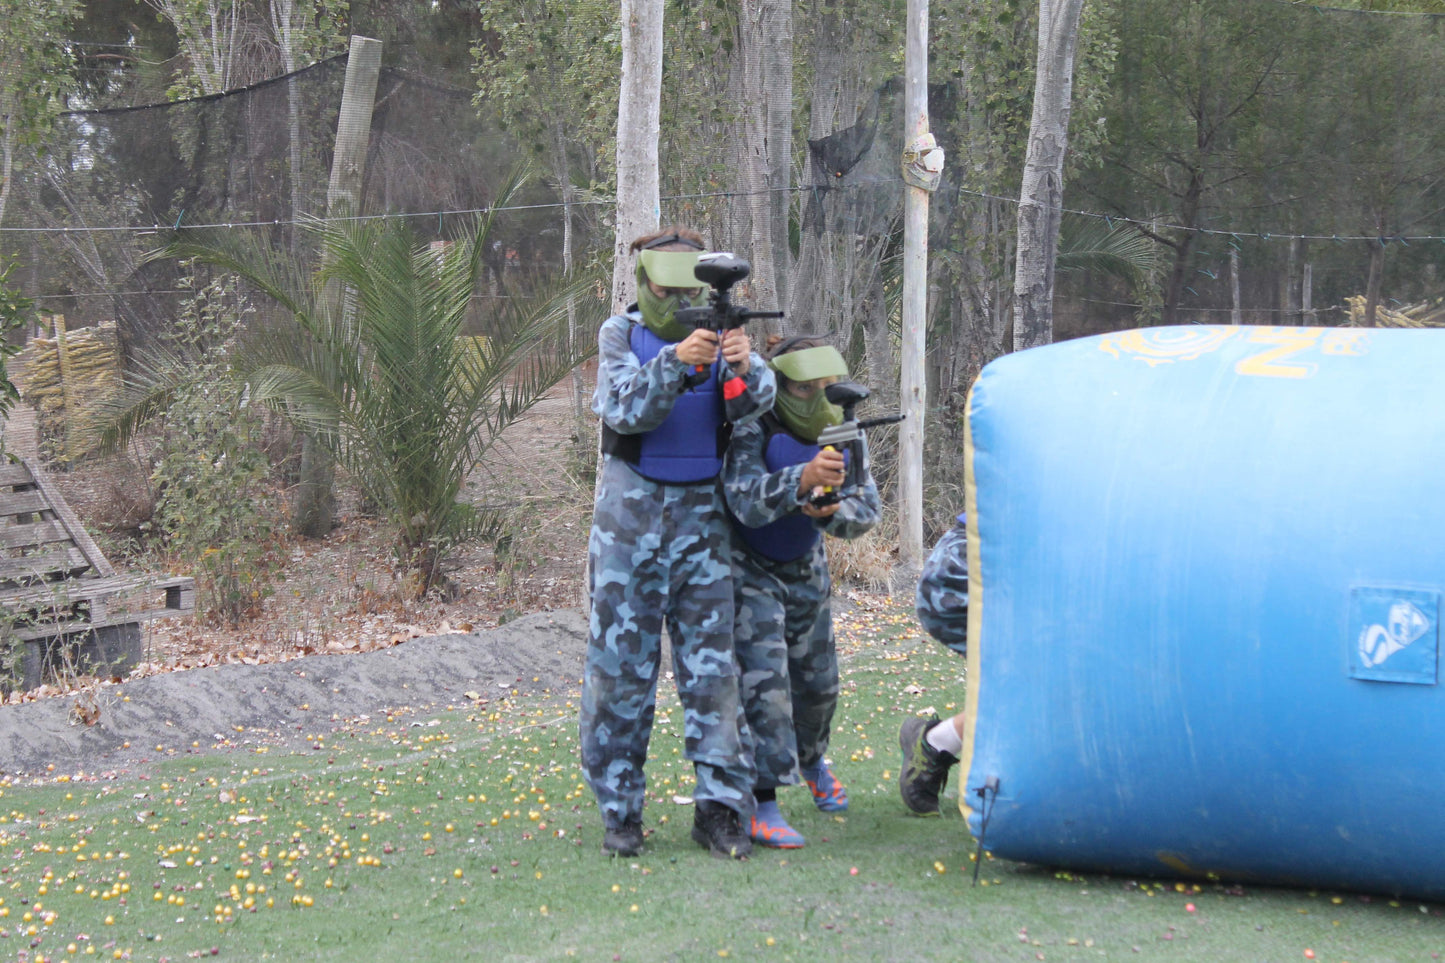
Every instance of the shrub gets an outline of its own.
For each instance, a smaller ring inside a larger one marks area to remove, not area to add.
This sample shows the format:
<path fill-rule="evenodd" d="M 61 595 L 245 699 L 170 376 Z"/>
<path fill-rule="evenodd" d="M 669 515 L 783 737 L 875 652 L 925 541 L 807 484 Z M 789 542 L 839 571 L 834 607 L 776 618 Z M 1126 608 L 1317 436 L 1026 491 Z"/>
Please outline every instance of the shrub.
<path fill-rule="evenodd" d="M 250 311 L 230 280 L 195 285 L 194 294 L 186 300 L 170 344 L 170 364 L 182 358 L 193 377 L 174 385 L 165 399 L 151 477 L 159 496 L 149 528 L 197 579 L 199 611 L 204 617 L 233 626 L 258 612 L 260 604 L 270 593 L 269 577 L 274 563 L 274 528 L 278 510 L 267 458 L 258 441 L 264 423 L 230 374 L 229 355 L 243 317 Z"/>

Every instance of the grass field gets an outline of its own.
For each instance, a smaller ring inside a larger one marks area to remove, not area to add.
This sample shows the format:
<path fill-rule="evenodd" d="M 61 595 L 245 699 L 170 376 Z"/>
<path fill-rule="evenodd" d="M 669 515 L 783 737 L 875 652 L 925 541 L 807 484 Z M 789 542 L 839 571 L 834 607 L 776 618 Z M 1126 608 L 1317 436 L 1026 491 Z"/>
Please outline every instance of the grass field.
<path fill-rule="evenodd" d="M 760 850 L 744 864 L 714 860 L 691 841 L 690 770 L 680 759 L 680 709 L 665 682 L 650 766 L 648 853 L 631 861 L 601 856 L 599 819 L 578 773 L 574 693 L 422 715 L 400 712 L 360 729 L 311 733 L 304 749 L 169 760 L 140 775 L 51 774 L 0 782 L 0 958 L 20 960 L 487 960 L 914 960 L 1429 961 L 1445 951 L 1442 907 L 1348 894 L 1085 876 L 987 859 L 972 886 L 972 842 L 952 804 L 942 820 L 909 819 L 896 798 L 897 728 L 904 715 L 931 707 L 946 715 L 961 696 L 960 661 L 921 637 L 906 615 L 861 614 L 840 628 L 846 685 L 830 757 L 851 792 L 851 811 L 843 818 L 817 813 L 804 790 L 784 790 L 780 804 L 810 844 L 798 852 Z"/>

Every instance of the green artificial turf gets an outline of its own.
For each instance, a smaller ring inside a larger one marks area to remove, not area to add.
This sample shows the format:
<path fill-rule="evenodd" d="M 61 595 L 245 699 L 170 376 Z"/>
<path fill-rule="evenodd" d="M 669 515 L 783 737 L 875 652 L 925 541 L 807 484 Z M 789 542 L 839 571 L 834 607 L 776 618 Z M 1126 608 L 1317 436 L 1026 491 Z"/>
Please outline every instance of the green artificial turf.
<path fill-rule="evenodd" d="M 600 854 L 601 824 L 578 771 L 575 694 L 381 718 L 334 733 L 314 733 L 305 748 L 171 759 L 140 774 L 107 779 L 79 772 L 0 782 L 0 958 L 22 960 L 486 960 L 913 960 L 1430 961 L 1445 951 L 1445 923 L 1440 906 L 1349 894 L 1085 876 L 987 859 L 973 886 L 973 844 L 951 798 L 943 819 L 908 818 L 897 799 L 897 728 L 906 714 L 931 708 L 949 715 L 962 699 L 961 661 L 923 638 L 905 612 L 860 614 L 839 627 L 845 686 L 830 756 L 852 799 L 846 816 L 817 813 L 805 789 L 784 789 L 779 804 L 809 844 L 799 851 L 758 850 L 747 863 L 716 860 L 691 841 L 690 769 L 681 758 L 681 711 L 665 681 L 651 753 L 646 855 L 625 861 Z"/>

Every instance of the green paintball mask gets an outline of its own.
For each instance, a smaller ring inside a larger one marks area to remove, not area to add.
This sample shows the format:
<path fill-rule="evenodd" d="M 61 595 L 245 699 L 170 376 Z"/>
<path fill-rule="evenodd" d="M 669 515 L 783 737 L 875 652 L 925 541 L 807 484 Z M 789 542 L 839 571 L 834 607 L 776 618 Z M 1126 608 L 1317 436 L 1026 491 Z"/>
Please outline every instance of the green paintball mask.
<path fill-rule="evenodd" d="M 638 305 L 645 325 L 656 335 L 666 341 L 674 343 L 681 341 L 691 332 L 690 328 L 676 321 L 675 314 L 678 308 L 691 305 L 701 298 L 703 290 L 693 272 L 701 251 L 665 251 L 644 249 L 639 254 L 636 270 Z M 657 296 L 648 284 L 649 280 L 666 289 L 664 296 Z"/>
<path fill-rule="evenodd" d="M 774 408 L 779 418 L 787 429 L 805 441 L 814 442 L 824 428 L 842 423 L 843 415 L 841 407 L 829 402 L 824 389 L 827 385 L 848 377 L 846 362 L 835 348 L 825 345 L 789 351 L 784 341 L 784 353 L 774 355 L 767 364 L 784 379 L 777 392 Z"/>

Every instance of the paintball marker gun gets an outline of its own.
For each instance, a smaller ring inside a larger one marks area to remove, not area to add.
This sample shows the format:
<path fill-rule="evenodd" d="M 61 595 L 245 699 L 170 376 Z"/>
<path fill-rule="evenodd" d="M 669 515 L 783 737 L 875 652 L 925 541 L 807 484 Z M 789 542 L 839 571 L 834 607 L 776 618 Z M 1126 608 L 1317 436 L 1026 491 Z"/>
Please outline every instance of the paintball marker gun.
<path fill-rule="evenodd" d="M 810 499 L 810 503 L 817 507 L 829 505 L 856 494 L 861 484 L 864 430 L 871 427 L 899 422 L 905 418 L 904 414 L 889 415 L 860 422 L 856 418 L 855 407 L 870 396 L 869 389 L 853 382 L 843 381 L 826 386 L 824 390 L 828 401 L 841 407 L 843 411 L 843 422 L 835 426 L 829 426 L 819 433 L 817 440 L 819 447 L 846 452 L 847 462 L 844 484 L 838 489 L 826 487 L 823 493 Z"/>
<path fill-rule="evenodd" d="M 740 327 L 750 320 L 760 318 L 782 318 L 783 312 L 752 311 L 731 302 L 731 287 L 750 275 L 751 269 L 749 262 L 726 252 L 709 252 L 700 256 L 694 269 L 695 278 L 711 287 L 707 306 L 679 308 L 675 315 L 677 321 L 694 328 L 707 327 L 720 335 L 727 330 Z M 692 387 L 705 381 L 708 375 L 706 366 L 698 365 L 688 380 L 688 386 Z M 727 365 L 719 379 L 724 382 L 734 376 Z"/>

